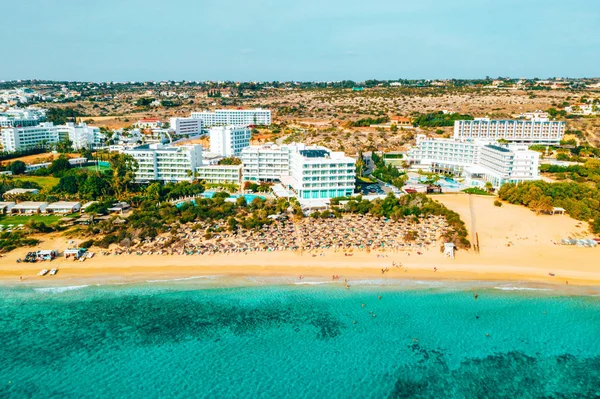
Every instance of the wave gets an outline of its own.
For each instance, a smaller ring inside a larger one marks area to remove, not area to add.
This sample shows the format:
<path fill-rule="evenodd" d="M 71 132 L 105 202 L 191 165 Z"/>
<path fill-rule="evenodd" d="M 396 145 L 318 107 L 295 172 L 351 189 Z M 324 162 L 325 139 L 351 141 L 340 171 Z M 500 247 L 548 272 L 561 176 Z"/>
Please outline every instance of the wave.
<path fill-rule="evenodd" d="M 501 287 L 492 287 L 495 289 L 505 291 L 553 291 L 552 289 L 548 288 L 542 288 L 522 287 L 508 286 L 505 286 Z"/>
<path fill-rule="evenodd" d="M 182 281 L 186 281 L 198 279 L 215 279 L 222 276 L 205 275 L 201 275 L 203 276 L 196 276 L 181 278 L 168 279 L 152 280 L 146 280 L 147 283 L 156 283 L 169 282 Z"/>
<path fill-rule="evenodd" d="M 42 293 L 61 293 L 69 291 L 77 290 L 89 287 L 89 285 L 78 285 L 76 286 L 70 286 L 54 287 L 34 288 L 34 291 Z"/>
<path fill-rule="evenodd" d="M 339 283 L 339 281 L 305 281 L 303 282 L 295 282 L 294 285 L 315 285 L 332 284 Z"/>

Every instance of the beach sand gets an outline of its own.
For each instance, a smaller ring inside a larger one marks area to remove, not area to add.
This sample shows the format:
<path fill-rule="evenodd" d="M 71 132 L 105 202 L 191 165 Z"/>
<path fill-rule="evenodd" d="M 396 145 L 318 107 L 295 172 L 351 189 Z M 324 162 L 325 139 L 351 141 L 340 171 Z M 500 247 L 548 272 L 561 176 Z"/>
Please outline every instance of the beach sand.
<path fill-rule="evenodd" d="M 565 216 L 537 215 L 524 207 L 506 204 L 499 208 L 493 205 L 494 197 L 471 196 L 459 194 L 435 196 L 435 198 L 461 215 L 471 235 L 476 231 L 479 240 L 480 252 L 460 250 L 454 259 L 445 258 L 438 249 L 426 251 L 422 254 L 401 252 L 379 252 L 353 251 L 353 256 L 345 256 L 343 251 L 324 250 L 302 253 L 285 251 L 242 254 L 195 255 L 186 256 L 172 255 L 99 255 L 84 262 L 78 262 L 61 257 L 50 263 L 25 264 L 15 262 L 33 248 L 16 250 L 0 259 L 0 279 L 6 282 L 18 282 L 21 276 L 27 282 L 47 283 L 91 279 L 129 282 L 142 281 L 149 278 L 182 278 L 201 275 L 252 276 L 283 276 L 299 279 L 299 276 L 331 280 L 332 275 L 340 275 L 340 281 L 361 278 L 389 279 L 482 280 L 522 281 L 561 284 L 600 285 L 600 248 L 581 248 L 553 244 L 566 237 L 590 237 L 587 225 Z M 40 244 L 38 249 L 57 248 L 61 251 L 68 247 L 66 238 L 57 237 Z M 41 268 L 60 268 L 58 275 L 41 277 L 35 275 Z M 393 268 L 392 261 L 402 266 Z M 390 268 L 382 275 L 381 268 Z"/>

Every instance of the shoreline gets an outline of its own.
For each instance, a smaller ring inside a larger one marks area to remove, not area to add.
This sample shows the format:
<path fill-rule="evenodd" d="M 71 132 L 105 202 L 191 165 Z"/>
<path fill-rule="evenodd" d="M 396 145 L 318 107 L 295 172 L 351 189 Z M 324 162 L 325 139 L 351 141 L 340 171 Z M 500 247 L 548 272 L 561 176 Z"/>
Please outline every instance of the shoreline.
<path fill-rule="evenodd" d="M 18 284 L 21 276 L 28 283 L 51 284 L 84 280 L 112 281 L 129 283 L 147 280 L 187 278 L 200 275 L 237 277 L 275 277 L 298 281 L 300 275 L 330 281 L 333 275 L 339 275 L 340 281 L 358 279 L 394 280 L 487 281 L 524 282 L 556 285 L 600 286 L 599 248 L 557 245 L 563 237 L 589 237 L 586 224 L 564 216 L 537 216 L 527 208 L 508 204 L 498 207 L 493 204 L 494 198 L 447 194 L 435 198 L 459 214 L 471 231 L 475 227 L 481 250 L 477 253 L 465 250 L 457 251 L 455 259 L 444 257 L 437 245 L 420 249 L 421 255 L 415 250 L 377 249 L 336 250 L 332 249 L 297 251 L 262 251 L 246 253 L 225 253 L 196 255 L 101 255 L 102 250 L 91 249 L 97 255 L 83 263 L 60 257 L 51 262 L 33 263 L 15 263 L 30 250 L 54 248 L 63 250 L 73 244 L 67 238 L 59 236 L 47 238 L 35 248 L 18 249 L 0 258 L 0 284 Z M 44 268 L 56 268 L 60 269 L 56 276 L 37 277 L 37 273 Z M 381 268 L 390 268 L 382 275 Z M 476 214 L 476 221 L 471 217 Z M 394 267 L 394 262 L 401 267 Z"/>
<path fill-rule="evenodd" d="M 332 281 L 333 274 L 339 276 L 338 282 L 343 285 L 344 278 L 350 282 L 357 279 L 394 280 L 460 281 L 465 282 L 473 281 L 529 283 L 559 286 L 600 286 L 600 270 L 593 270 L 595 266 L 589 257 L 591 264 L 587 265 L 576 263 L 577 253 L 585 253 L 587 249 L 567 248 L 562 255 L 578 266 L 576 270 L 566 266 L 557 269 L 556 257 L 551 254 L 547 258 L 532 266 L 511 258 L 497 259 L 463 251 L 459 252 L 455 260 L 444 258 L 438 251 L 427 251 L 423 255 L 400 253 L 378 253 L 356 252 L 350 257 L 331 251 L 318 251 L 324 256 L 307 253 L 301 254 L 286 251 L 269 253 L 201 255 L 141 255 L 97 256 L 84 262 L 80 262 L 59 258 L 53 261 L 32 264 L 14 263 L 12 268 L 7 257 L 0 259 L 0 282 L 4 285 L 19 285 L 21 276 L 24 284 L 49 284 L 91 280 L 101 282 L 133 283 L 159 279 L 167 281 L 201 276 L 239 278 L 259 277 L 264 278 L 284 278 L 290 281 L 300 282 L 307 278 L 322 281 Z M 56 276 L 37 276 L 37 272 L 44 268 L 50 269 L 55 267 L 60 270 Z M 390 270 L 382 274 L 381 268 Z M 401 266 L 394 268 L 393 261 Z"/>

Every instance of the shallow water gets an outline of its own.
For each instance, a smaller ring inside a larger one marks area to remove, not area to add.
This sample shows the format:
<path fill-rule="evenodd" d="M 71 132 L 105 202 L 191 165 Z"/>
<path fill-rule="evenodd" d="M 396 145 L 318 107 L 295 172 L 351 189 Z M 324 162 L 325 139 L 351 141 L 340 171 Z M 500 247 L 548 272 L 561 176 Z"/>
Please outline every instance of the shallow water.
<path fill-rule="evenodd" d="M 505 397 L 600 397 L 600 298 L 592 295 L 572 295 L 549 288 L 494 284 L 476 287 L 480 298 L 475 300 L 473 286 L 434 282 L 413 282 L 410 287 L 364 281 L 346 290 L 338 284 L 259 285 L 214 288 L 214 281 L 194 280 L 113 286 L 77 285 L 69 287 L 38 288 L 32 287 L 0 287 L 0 397 L 121 397 L 269 397 L 381 398 L 385 397 L 462 398 Z"/>

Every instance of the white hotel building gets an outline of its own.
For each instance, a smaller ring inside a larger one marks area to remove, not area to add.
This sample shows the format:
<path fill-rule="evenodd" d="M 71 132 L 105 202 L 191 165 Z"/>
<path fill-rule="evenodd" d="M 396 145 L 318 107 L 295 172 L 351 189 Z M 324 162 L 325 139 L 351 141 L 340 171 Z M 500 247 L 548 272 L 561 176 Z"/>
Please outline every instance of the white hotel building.
<path fill-rule="evenodd" d="M 223 126 L 227 125 L 240 126 L 263 125 L 271 125 L 271 111 L 258 108 L 256 109 L 247 110 L 235 109 L 224 109 L 216 110 L 213 112 L 208 111 L 198 112 L 192 112 L 191 117 L 202 121 L 204 127 Z"/>
<path fill-rule="evenodd" d="M 335 197 L 352 195 L 355 187 L 355 159 L 346 156 L 341 152 L 334 152 L 324 147 L 316 146 L 310 146 L 294 143 L 296 144 L 278 146 L 273 144 L 245 148 L 242 152 L 241 157 L 244 167 L 243 174 L 244 180 L 257 182 L 262 181 L 278 181 L 291 190 L 300 200 L 313 199 L 327 199 Z"/>
<path fill-rule="evenodd" d="M 210 152 L 220 155 L 224 157 L 238 156 L 244 148 L 250 146 L 251 130 L 245 127 L 225 126 L 220 126 L 218 127 L 212 127 L 209 132 L 210 138 Z"/>
<path fill-rule="evenodd" d="M 153 181 L 173 182 L 186 181 L 192 181 L 194 178 L 194 172 L 198 167 L 202 166 L 202 146 L 198 145 L 182 146 L 178 147 L 164 146 L 160 144 L 151 144 L 137 147 L 123 152 L 132 156 L 138 162 L 138 169 L 135 174 L 135 180 L 138 184 Z"/>
<path fill-rule="evenodd" d="M 46 116 L 46 110 L 37 108 L 28 108 L 24 109 L 20 108 L 12 108 L 0 113 L 0 128 L 13 127 L 20 127 L 35 126 L 44 121 Z"/>
<path fill-rule="evenodd" d="M 101 147 L 106 139 L 97 127 L 88 126 L 84 123 L 77 125 L 73 123 L 68 123 L 65 125 L 55 125 L 50 122 L 45 122 L 35 126 L 30 126 L 6 128 L 1 130 L 1 141 L 4 151 L 16 151 L 36 147 L 42 145 L 51 145 L 67 139 L 72 140 L 74 149 L 90 148 L 91 149 Z"/>
<path fill-rule="evenodd" d="M 184 118 L 174 117 L 170 119 L 169 126 L 169 130 L 173 131 L 175 135 L 184 135 L 193 136 L 201 134 L 203 127 L 203 123 L 201 119 L 193 118 Z"/>
<path fill-rule="evenodd" d="M 564 136 L 565 128 L 565 122 L 555 121 L 550 121 L 546 119 L 518 120 L 491 120 L 488 118 L 477 118 L 474 120 L 461 120 L 455 121 L 454 128 L 454 138 L 458 140 L 480 139 L 487 140 L 499 140 L 503 139 L 510 142 L 528 144 L 545 144 L 554 145 L 559 144 Z"/>
<path fill-rule="evenodd" d="M 408 151 L 407 158 L 413 164 L 413 168 L 465 176 L 471 185 L 478 185 L 476 180 L 489 181 L 496 188 L 507 182 L 519 182 L 539 179 L 539 153 L 528 149 L 526 145 L 512 144 L 505 146 L 498 145 L 495 141 L 477 140 L 463 141 L 451 139 L 428 138 L 423 135 L 418 135 L 416 145 Z"/>

